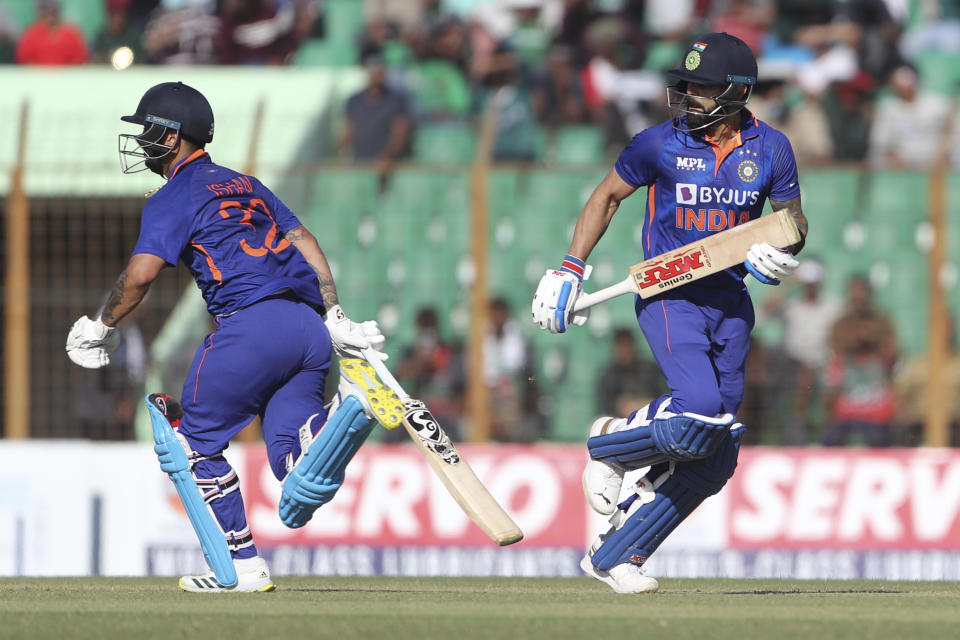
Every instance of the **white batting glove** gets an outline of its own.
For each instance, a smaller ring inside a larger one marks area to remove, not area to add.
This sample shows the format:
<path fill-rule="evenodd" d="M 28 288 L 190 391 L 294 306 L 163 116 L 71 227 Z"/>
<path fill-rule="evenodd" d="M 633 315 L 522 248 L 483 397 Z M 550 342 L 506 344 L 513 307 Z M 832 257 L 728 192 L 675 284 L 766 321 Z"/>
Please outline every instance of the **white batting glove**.
<path fill-rule="evenodd" d="M 115 327 L 109 327 L 103 324 L 99 317 L 92 320 L 86 316 L 82 316 L 72 326 L 66 341 L 66 352 L 71 361 L 85 368 L 96 369 L 108 365 L 110 361 L 109 353 L 113 351 L 119 344 L 119 336 Z"/>
<path fill-rule="evenodd" d="M 325 323 L 330 335 L 333 346 L 340 357 L 357 358 L 363 358 L 362 350 L 372 346 L 382 360 L 387 360 L 389 356 L 381 351 L 385 343 L 385 338 L 382 334 L 376 321 L 354 322 L 347 317 L 339 305 L 335 305 L 326 311 Z"/>
<path fill-rule="evenodd" d="M 752 245 L 748 251 L 744 265 L 749 272 L 762 283 L 772 285 L 779 285 L 781 280 L 794 272 L 800 263 L 789 251 L 764 242 Z"/>
<path fill-rule="evenodd" d="M 531 305 L 532 319 L 540 328 L 553 333 L 564 333 L 569 322 L 579 326 L 584 325 L 589 317 L 589 310 L 574 313 L 573 308 L 577 299 L 581 293 L 584 275 L 589 273 L 589 269 L 580 259 L 567 255 L 560 270 L 547 270 L 541 279 Z"/>

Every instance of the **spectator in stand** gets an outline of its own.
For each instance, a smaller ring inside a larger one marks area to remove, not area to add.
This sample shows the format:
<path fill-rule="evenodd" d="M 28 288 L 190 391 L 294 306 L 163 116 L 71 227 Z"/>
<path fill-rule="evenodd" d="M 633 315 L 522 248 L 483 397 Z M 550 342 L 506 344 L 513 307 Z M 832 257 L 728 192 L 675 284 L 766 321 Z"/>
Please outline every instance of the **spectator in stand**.
<path fill-rule="evenodd" d="M 907 361 L 897 374 L 894 380 L 897 403 L 897 410 L 894 422 L 900 444 L 907 446 L 919 446 L 924 444 L 924 425 L 929 404 L 930 370 L 928 353 L 920 353 Z M 947 411 L 950 446 L 960 446 L 960 369 L 960 354 L 957 350 L 956 335 L 952 321 L 950 324 L 949 348 L 944 357 L 945 365 L 944 383 L 947 387 Z"/>
<path fill-rule="evenodd" d="M 429 407 L 441 426 L 453 440 L 458 441 L 462 439 L 461 422 L 465 384 L 464 361 L 462 345 L 448 343 L 442 336 L 436 308 L 429 306 L 418 310 L 415 321 L 415 335 L 412 343 L 404 352 L 397 370 L 397 377 L 404 382 L 405 389 L 414 397 L 420 399 Z M 387 432 L 386 441 L 406 440 L 406 435 L 401 433 L 403 429 Z"/>
<path fill-rule="evenodd" d="M 298 21 L 298 11 L 306 5 L 288 0 L 221 0 L 219 14 L 221 27 L 220 32 L 218 56 L 220 63 L 236 65 L 286 65 L 299 43 L 297 29 Z"/>
<path fill-rule="evenodd" d="M 25 29 L 17 45 L 15 54 L 16 62 L 20 64 L 37 65 L 76 65 L 86 63 L 88 56 L 87 46 L 79 28 L 74 25 L 61 21 L 59 0 L 36 0 L 37 20 Z"/>
<path fill-rule="evenodd" d="M 133 54 L 133 61 L 143 62 L 145 58 L 141 43 L 142 39 L 142 29 L 130 21 L 129 16 L 132 0 L 105 0 L 106 22 L 94 40 L 91 49 L 91 61 L 99 63 L 109 63 L 117 50 L 123 47 L 128 48 Z"/>
<path fill-rule="evenodd" d="M 411 117 L 407 97 L 401 92 L 389 86 L 386 77 L 386 69 L 381 58 L 370 56 L 365 63 L 368 76 L 367 87 L 349 98 L 346 104 L 346 120 L 340 147 L 342 151 L 348 151 L 354 160 L 374 163 L 382 181 L 386 180 L 396 161 L 409 153 L 411 126 Z"/>
<path fill-rule="evenodd" d="M 464 118 L 470 112 L 472 97 L 466 74 L 468 62 L 466 31 L 463 24 L 456 18 L 447 18 L 435 27 L 429 35 L 414 42 L 418 59 L 407 75 L 406 86 L 414 99 L 417 120 L 429 121 Z"/>
<path fill-rule="evenodd" d="M 666 382 L 655 363 L 647 358 L 641 358 L 637 352 L 634 331 L 626 327 L 619 327 L 613 332 L 611 361 L 604 367 L 599 376 L 597 387 L 598 404 L 601 414 L 612 416 L 628 416 L 639 406 L 647 404 L 659 396 L 668 392 Z"/>
<path fill-rule="evenodd" d="M 783 132 L 791 141 L 799 167 L 825 164 L 831 162 L 833 157 L 833 144 L 828 122 L 818 94 L 798 92 L 798 97 L 789 97 L 791 87 L 783 81 L 758 84 L 751 101 L 751 110 L 757 118 L 774 126 Z"/>
<path fill-rule="evenodd" d="M 866 160 L 869 147 L 869 137 L 873 119 L 875 82 L 870 75 L 862 71 L 857 71 L 852 79 L 833 84 L 828 91 L 823 103 L 830 129 L 834 160 L 859 162 Z"/>
<path fill-rule="evenodd" d="M 848 283 L 847 308 L 831 328 L 830 339 L 832 354 L 825 371 L 826 402 L 829 413 L 828 423 L 822 435 L 822 444 L 829 446 L 852 444 L 856 436 L 869 446 L 887 446 L 892 443 L 891 424 L 895 409 L 895 399 L 893 389 L 893 369 L 898 357 L 898 348 L 892 323 L 888 316 L 874 306 L 871 286 L 865 277 L 855 276 Z"/>
<path fill-rule="evenodd" d="M 217 44 L 220 33 L 220 21 L 214 12 L 214 0 L 161 0 L 160 6 L 152 13 L 146 25 L 143 37 L 144 47 L 150 62 L 160 64 L 183 65 L 189 64 L 204 65 L 215 64 L 217 60 Z"/>
<path fill-rule="evenodd" d="M 484 372 L 490 395 L 491 428 L 490 433 L 493 440 L 503 442 L 532 442 L 541 435 L 543 427 L 541 413 L 538 409 L 539 396 L 533 373 L 533 357 L 530 345 L 515 322 L 511 320 L 509 304 L 502 298 L 494 298 L 490 304 L 490 330 L 484 341 Z"/>
<path fill-rule="evenodd" d="M 951 117 L 952 103 L 949 98 L 940 94 L 919 89 L 917 73 L 911 66 L 901 65 L 890 76 L 888 83 L 893 95 L 878 103 L 870 134 L 870 158 L 872 166 L 899 169 L 928 169 L 934 166 L 946 151 L 944 135 Z"/>
<path fill-rule="evenodd" d="M 549 52 L 546 66 L 536 74 L 531 91 L 531 103 L 538 120 L 542 125 L 552 128 L 563 125 L 584 123 L 589 121 L 589 115 L 584 98 L 579 76 L 573 65 L 573 57 L 571 49 L 564 45 L 556 45 Z"/>
<path fill-rule="evenodd" d="M 14 54 L 17 42 L 20 36 L 20 28 L 6 6 L 0 5 L 0 64 L 5 64 L 14 62 Z"/>
<path fill-rule="evenodd" d="M 776 12 L 776 8 L 772 0 L 730 0 L 725 3 L 713 3 L 722 5 L 709 19 L 710 31 L 717 32 L 726 32 L 738 37 L 746 43 L 755 54 L 759 56 L 762 52 L 763 44 L 771 27 Z"/>
<path fill-rule="evenodd" d="M 816 257 L 807 257 L 796 271 L 796 279 L 802 287 L 800 295 L 771 298 L 764 306 L 764 314 L 779 318 L 783 324 L 783 350 L 788 360 L 787 366 L 794 372 L 793 405 L 784 425 L 784 445 L 808 445 L 812 410 L 819 404 L 819 386 L 830 352 L 830 331 L 844 309 L 839 301 L 822 294 L 822 283 L 825 272 L 823 264 Z"/>

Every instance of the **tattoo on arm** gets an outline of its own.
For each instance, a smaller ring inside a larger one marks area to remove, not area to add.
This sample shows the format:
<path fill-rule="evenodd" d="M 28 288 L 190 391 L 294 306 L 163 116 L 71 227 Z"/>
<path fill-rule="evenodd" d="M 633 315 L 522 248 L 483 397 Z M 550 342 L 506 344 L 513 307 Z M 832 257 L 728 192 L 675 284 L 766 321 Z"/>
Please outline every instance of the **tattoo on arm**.
<path fill-rule="evenodd" d="M 798 195 L 798 197 L 785 201 L 780 202 L 771 200 L 771 205 L 774 211 L 786 209 L 794 220 L 797 226 L 801 236 L 801 240 L 796 244 L 790 247 L 791 252 L 796 255 L 804 246 L 808 230 L 808 222 L 802 210 L 801 203 L 801 199 Z"/>
<path fill-rule="evenodd" d="M 302 227 L 298 227 L 286 233 L 284 237 L 288 241 L 292 243 L 296 242 L 305 238 L 305 235 Z"/>
<path fill-rule="evenodd" d="M 324 304 L 327 309 L 335 305 L 339 304 L 338 297 L 335 285 L 333 281 L 329 276 L 321 270 L 314 267 L 319 283 L 319 287 Z"/>
<path fill-rule="evenodd" d="M 102 321 L 109 325 L 115 325 L 120 318 L 115 316 L 115 312 L 122 303 L 128 275 L 125 268 L 118 278 L 113 287 L 100 315 Z"/>

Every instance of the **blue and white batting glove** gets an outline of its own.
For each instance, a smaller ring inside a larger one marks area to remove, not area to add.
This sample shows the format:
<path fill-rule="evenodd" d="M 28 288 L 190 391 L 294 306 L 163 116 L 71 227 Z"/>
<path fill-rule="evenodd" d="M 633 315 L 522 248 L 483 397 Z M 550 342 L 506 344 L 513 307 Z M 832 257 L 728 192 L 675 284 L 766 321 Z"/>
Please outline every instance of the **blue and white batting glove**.
<path fill-rule="evenodd" d="M 573 307 L 582 290 L 582 284 L 587 268 L 583 260 L 567 254 L 560 269 L 546 271 L 538 286 L 531 306 L 533 322 L 543 329 L 552 333 L 562 333 L 566 331 L 569 322 L 579 325 L 584 325 L 589 313 L 573 313 Z"/>
<path fill-rule="evenodd" d="M 752 245 L 748 251 L 744 265 L 747 270 L 761 283 L 775 286 L 780 284 L 781 280 L 794 272 L 800 263 L 788 250 L 776 247 L 768 243 L 758 243 Z"/>

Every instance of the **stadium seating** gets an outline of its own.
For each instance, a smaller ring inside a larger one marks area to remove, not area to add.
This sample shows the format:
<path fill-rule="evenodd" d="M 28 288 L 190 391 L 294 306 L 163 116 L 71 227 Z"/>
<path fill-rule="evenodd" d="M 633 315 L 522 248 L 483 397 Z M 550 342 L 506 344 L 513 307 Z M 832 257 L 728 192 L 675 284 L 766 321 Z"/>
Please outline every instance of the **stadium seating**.
<path fill-rule="evenodd" d="M 548 148 L 546 160 L 554 164 L 601 164 L 605 161 L 603 131 L 596 126 L 584 125 L 566 125 L 558 128 L 552 137 L 552 141 Z"/>
<path fill-rule="evenodd" d="M 424 162 L 447 163 L 468 163 L 472 161 L 475 153 L 476 135 L 471 125 L 464 122 L 449 122 L 426 124 L 421 125 L 415 130 L 413 149 L 415 159 Z"/>

